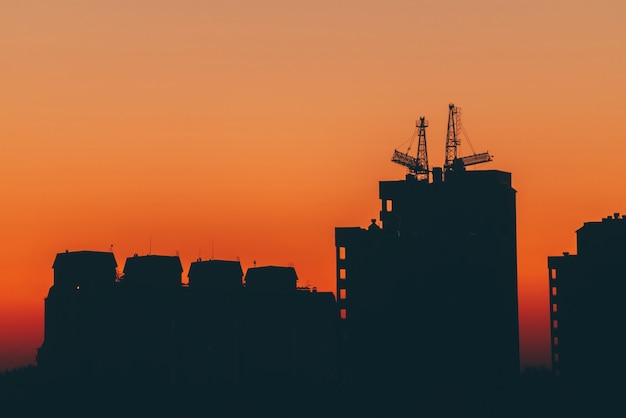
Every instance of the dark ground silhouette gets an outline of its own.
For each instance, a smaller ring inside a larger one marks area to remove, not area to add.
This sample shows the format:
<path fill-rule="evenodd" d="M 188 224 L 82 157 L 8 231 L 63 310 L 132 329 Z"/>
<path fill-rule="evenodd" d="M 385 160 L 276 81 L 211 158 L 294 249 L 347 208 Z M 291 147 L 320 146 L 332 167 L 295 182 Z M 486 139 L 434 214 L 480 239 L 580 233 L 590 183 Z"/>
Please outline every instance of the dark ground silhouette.
<path fill-rule="evenodd" d="M 520 375 L 519 381 L 511 387 L 495 387 L 488 389 L 440 387 L 400 387 L 382 382 L 374 387 L 364 388 L 345 382 L 329 388 L 309 387 L 288 382 L 272 382 L 260 387 L 228 386 L 211 385 L 190 387 L 158 387 L 149 384 L 141 387 L 127 387 L 116 385 L 83 385 L 78 382 L 47 383 L 35 365 L 0 373 L 0 413 L 3 417 L 56 416 L 191 416 L 245 417 L 254 416 L 310 417 L 416 416 L 437 417 L 477 416 L 482 417 L 569 417 L 590 416 L 615 417 L 624 416 L 623 392 L 607 383 L 603 385 L 590 384 L 585 387 L 568 387 L 561 384 L 547 368 L 526 368 Z"/>

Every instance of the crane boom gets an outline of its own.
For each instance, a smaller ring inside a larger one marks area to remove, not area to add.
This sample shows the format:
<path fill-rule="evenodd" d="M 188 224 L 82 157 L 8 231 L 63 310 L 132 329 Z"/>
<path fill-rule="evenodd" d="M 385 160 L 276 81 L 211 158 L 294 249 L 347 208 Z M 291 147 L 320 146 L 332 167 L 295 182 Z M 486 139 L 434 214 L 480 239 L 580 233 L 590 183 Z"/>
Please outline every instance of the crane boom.
<path fill-rule="evenodd" d="M 467 166 L 492 161 L 492 158 L 487 151 L 483 153 L 477 154 L 461 157 L 460 159 L 463 163 L 464 166 Z"/>
<path fill-rule="evenodd" d="M 407 153 L 402 152 L 394 149 L 394 153 L 392 158 L 392 162 L 396 163 L 405 167 L 414 172 L 418 169 L 418 162 L 417 158 L 411 156 Z"/>

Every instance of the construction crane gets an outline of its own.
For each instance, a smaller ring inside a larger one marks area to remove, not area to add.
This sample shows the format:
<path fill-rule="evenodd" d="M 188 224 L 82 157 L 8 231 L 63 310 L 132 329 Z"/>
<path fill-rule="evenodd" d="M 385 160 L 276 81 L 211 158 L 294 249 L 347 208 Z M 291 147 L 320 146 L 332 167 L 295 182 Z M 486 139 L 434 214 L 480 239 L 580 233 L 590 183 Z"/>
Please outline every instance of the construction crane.
<path fill-rule="evenodd" d="M 409 154 L 414 136 L 412 136 L 407 152 L 402 152 L 395 149 L 391 161 L 408 168 L 411 173 L 414 174 L 418 181 L 428 181 L 429 177 L 429 169 L 426 142 L 426 128 L 428 124 L 424 117 L 420 117 L 419 121 L 416 124 L 416 130 L 418 134 L 418 142 L 417 157 L 414 157 Z"/>
<path fill-rule="evenodd" d="M 492 156 L 487 152 L 479 153 L 475 153 L 461 122 L 461 109 L 455 106 L 451 103 L 449 105 L 448 126 L 446 140 L 446 155 L 444 167 L 444 171 L 462 171 L 468 166 L 492 161 Z M 472 150 L 472 154 L 464 157 L 459 157 L 457 147 L 461 144 L 459 132 L 462 132 L 469 145 Z"/>

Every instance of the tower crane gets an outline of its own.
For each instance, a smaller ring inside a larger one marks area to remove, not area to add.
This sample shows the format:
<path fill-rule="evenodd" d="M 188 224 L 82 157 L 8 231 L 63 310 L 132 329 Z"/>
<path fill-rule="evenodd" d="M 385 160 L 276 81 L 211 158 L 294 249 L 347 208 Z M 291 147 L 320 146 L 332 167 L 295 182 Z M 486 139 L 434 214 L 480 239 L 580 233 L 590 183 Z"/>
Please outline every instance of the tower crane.
<path fill-rule="evenodd" d="M 419 121 L 416 124 L 416 130 L 418 134 L 418 142 L 417 157 L 412 157 L 409 153 L 412 143 L 409 146 L 407 152 L 402 152 L 395 149 L 391 161 L 408 168 L 411 173 L 414 174 L 418 181 L 428 181 L 429 177 L 429 169 L 426 142 L 426 128 L 428 124 L 424 117 L 420 117 Z"/>
<path fill-rule="evenodd" d="M 448 124 L 446 140 L 446 155 L 444 167 L 444 171 L 462 171 L 467 166 L 488 162 L 492 161 L 492 157 L 487 151 L 479 154 L 475 153 L 461 122 L 461 109 L 452 104 L 449 104 Z M 460 144 L 460 139 L 459 132 L 463 132 L 472 150 L 472 154 L 463 157 L 459 157 L 457 148 Z"/>

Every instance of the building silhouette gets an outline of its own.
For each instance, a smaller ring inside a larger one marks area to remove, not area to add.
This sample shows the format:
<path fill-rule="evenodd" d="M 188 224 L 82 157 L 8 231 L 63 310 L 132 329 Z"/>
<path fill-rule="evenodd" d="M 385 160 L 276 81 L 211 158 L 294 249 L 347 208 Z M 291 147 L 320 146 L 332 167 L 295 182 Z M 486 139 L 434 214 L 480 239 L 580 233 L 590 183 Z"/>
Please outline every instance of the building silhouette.
<path fill-rule="evenodd" d="M 409 173 L 404 180 L 379 182 L 379 196 L 381 200 L 380 225 L 373 219 L 367 228 L 339 227 L 335 230 L 337 295 L 348 361 L 344 371 L 355 380 L 396 382 L 399 387 L 419 389 L 457 386 L 461 389 L 473 386 L 491 386 L 513 382 L 520 372 L 518 323 L 515 190 L 511 186 L 511 173 L 493 170 L 468 171 L 461 166 L 444 172 L 439 168 L 433 169 L 432 182 Z"/>
<path fill-rule="evenodd" d="M 50 381 L 85 385 L 105 384 L 148 391 L 157 387 L 246 387 L 262 382 L 272 388 L 283 387 L 304 381 L 316 385 L 330 384 L 336 376 L 338 358 L 337 337 L 338 313 L 333 293 L 298 287 L 295 268 L 270 266 L 250 268 L 244 277 L 239 261 L 199 260 L 190 264 L 188 285 L 181 284 L 183 269 L 178 256 L 147 255 L 127 257 L 122 275 L 117 274 L 117 264 L 113 253 L 88 251 L 57 253 L 54 263 L 54 282 L 45 301 L 45 324 L 44 341 L 37 354 L 38 367 Z"/>
<path fill-rule="evenodd" d="M 623 354 L 626 350 L 626 343 L 621 336 L 621 330 L 626 319 L 623 307 L 623 296 L 626 289 L 624 278 L 626 274 L 626 218 L 617 212 L 598 221 L 586 222 L 576 232 L 577 254 L 564 253 L 559 256 L 548 256 L 550 300 L 552 371 L 561 381 L 574 387 L 601 387 L 619 382 L 626 371 L 626 364 Z"/>
<path fill-rule="evenodd" d="M 188 285 L 182 283 L 183 268 L 178 257 L 153 255 L 128 257 L 120 275 L 113 253 L 83 251 L 58 253 L 54 263 L 54 282 L 45 301 L 45 340 L 38 354 L 38 364 L 49 377 L 82 382 L 122 382 L 126 387 L 143 388 L 183 386 L 220 388 L 231 387 L 248 397 L 260 392 L 279 394 L 311 387 L 336 389 L 331 409 L 339 416 L 375 414 L 374 404 L 379 412 L 439 410 L 447 395 L 473 402 L 495 388 L 515 384 L 520 372 L 517 288 L 516 195 L 509 173 L 496 170 L 469 170 L 465 167 L 491 161 L 489 153 L 459 156 L 460 110 L 450 103 L 445 167 L 429 169 L 426 148 L 426 120 L 422 117 L 417 126 L 418 158 L 396 150 L 391 160 L 410 169 L 404 180 L 379 182 L 380 220 L 373 219 L 367 227 L 336 227 L 336 294 L 298 287 L 298 277 L 293 267 L 269 266 L 250 268 L 244 273 L 239 262 L 223 260 L 198 260 L 190 265 Z"/>

